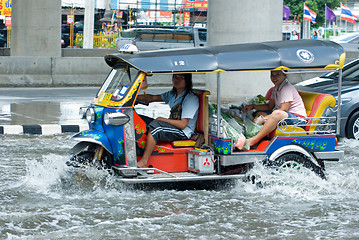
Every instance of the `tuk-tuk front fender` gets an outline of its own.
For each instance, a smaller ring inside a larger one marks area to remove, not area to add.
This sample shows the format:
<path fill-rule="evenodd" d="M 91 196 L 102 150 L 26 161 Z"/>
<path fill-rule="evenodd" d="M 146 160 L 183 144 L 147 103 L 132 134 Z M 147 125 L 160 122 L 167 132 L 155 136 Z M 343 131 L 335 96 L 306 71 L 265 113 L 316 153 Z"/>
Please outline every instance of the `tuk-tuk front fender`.
<path fill-rule="evenodd" d="M 103 147 L 111 154 L 113 154 L 112 148 L 110 143 L 106 134 L 100 131 L 96 130 L 86 130 L 76 134 L 72 137 L 75 140 L 80 142 L 71 149 L 70 152 L 71 154 L 77 153 L 86 147 L 89 144 L 83 144 L 86 143 L 94 143 Z"/>

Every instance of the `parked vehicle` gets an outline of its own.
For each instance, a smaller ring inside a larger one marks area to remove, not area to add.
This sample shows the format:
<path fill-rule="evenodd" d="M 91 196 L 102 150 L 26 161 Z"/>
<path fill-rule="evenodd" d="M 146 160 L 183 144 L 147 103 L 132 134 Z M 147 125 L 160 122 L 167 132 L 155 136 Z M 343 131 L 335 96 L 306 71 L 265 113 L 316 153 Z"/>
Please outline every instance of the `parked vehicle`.
<path fill-rule="evenodd" d="M 356 59 L 344 65 L 342 72 L 343 76 L 342 89 L 341 120 L 340 134 L 342 137 L 353 138 L 359 140 L 359 59 Z M 296 84 L 296 88 L 300 90 L 318 92 L 322 93 L 331 94 L 336 96 L 338 92 L 338 84 L 339 72 L 330 72 L 317 77 Z M 335 112 L 328 112 L 328 115 L 332 116 L 336 114 Z"/>
<path fill-rule="evenodd" d="M 330 40 L 335 42 L 343 46 L 343 47 L 346 52 L 355 51 L 359 51 L 359 32 L 355 32 L 351 33 L 348 33 L 338 36 L 330 38 Z"/>
<path fill-rule="evenodd" d="M 65 48 L 65 45 L 64 36 L 65 35 L 61 34 L 61 42 L 60 40 L 61 44 L 61 48 Z"/>
<path fill-rule="evenodd" d="M 5 48 L 7 47 L 7 41 L 4 37 L 0 36 L 0 47 Z"/>
<path fill-rule="evenodd" d="M 0 47 L 5 48 L 7 47 L 7 29 L 1 29 L 0 32 Z"/>
<path fill-rule="evenodd" d="M 144 28 L 139 27 L 120 31 L 121 38 L 116 39 L 116 47 L 118 51 L 123 45 L 128 44 L 135 44 L 139 51 L 149 50 L 168 49 L 177 48 L 200 47 L 206 46 L 207 32 L 206 28 L 192 27 L 194 28 L 175 28 L 177 29 L 169 28 Z"/>
<path fill-rule="evenodd" d="M 235 139 L 222 136 L 221 131 L 225 126 L 220 114 L 221 100 L 220 75 L 236 71 L 291 70 L 337 69 L 341 69 L 344 63 L 345 55 L 342 47 L 334 42 L 315 40 L 299 40 L 293 41 L 240 44 L 188 49 L 149 51 L 132 54 L 115 54 L 105 56 L 105 60 L 112 70 L 92 102 L 85 110 L 85 116 L 89 124 L 89 129 L 76 134 L 73 139 L 80 142 L 69 151 L 73 156 L 67 165 L 81 168 L 88 165 L 107 169 L 118 176 L 118 181 L 126 187 L 144 189 L 150 188 L 163 189 L 208 189 L 231 187 L 239 179 L 248 179 L 248 172 L 256 162 L 278 169 L 294 168 L 300 171 L 311 170 L 324 179 L 326 178 L 324 164 L 326 160 L 338 160 L 343 156 L 343 152 L 336 149 L 335 117 L 323 117 L 323 113 L 335 106 L 336 101 L 332 95 L 307 92 L 300 93 L 310 117 L 298 125 L 288 125 L 284 120 L 278 123 L 276 131 L 270 136 L 261 140 L 253 149 L 245 151 L 237 150 L 234 146 Z M 136 100 L 145 78 L 159 74 L 188 73 L 205 73 L 217 75 L 217 113 L 210 116 L 215 120 L 210 136 L 208 118 L 208 91 L 199 89 L 196 93 L 199 97 L 199 113 L 196 131 L 203 133 L 205 142 L 212 150 L 206 148 L 194 149 L 195 141 L 158 142 L 146 168 L 137 168 L 137 162 L 142 156 L 146 138 L 146 124 L 136 112 L 133 106 L 138 103 L 147 104 Z M 246 79 L 234 78 L 233 83 L 239 84 Z"/>

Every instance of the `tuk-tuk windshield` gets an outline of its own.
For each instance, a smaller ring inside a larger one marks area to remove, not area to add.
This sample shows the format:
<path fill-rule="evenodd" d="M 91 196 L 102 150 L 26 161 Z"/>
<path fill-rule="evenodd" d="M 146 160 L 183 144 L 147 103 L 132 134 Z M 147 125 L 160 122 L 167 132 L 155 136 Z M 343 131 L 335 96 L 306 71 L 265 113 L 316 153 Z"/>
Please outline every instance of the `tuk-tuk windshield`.
<path fill-rule="evenodd" d="M 111 99 L 111 100 L 118 101 L 122 99 L 127 93 L 131 88 L 137 77 L 139 73 L 137 69 L 130 67 L 127 64 L 126 66 L 122 66 L 117 68 L 113 68 L 97 95 L 98 96 L 102 93 L 112 94 Z"/>

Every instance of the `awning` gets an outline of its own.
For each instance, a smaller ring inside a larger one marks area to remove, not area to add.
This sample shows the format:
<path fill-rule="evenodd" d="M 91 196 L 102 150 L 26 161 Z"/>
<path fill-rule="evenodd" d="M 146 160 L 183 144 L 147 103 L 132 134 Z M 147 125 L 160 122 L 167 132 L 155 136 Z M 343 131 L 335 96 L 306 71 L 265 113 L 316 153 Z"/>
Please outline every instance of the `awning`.
<path fill-rule="evenodd" d="M 297 70 L 339 68 L 343 66 L 345 58 L 344 50 L 340 45 L 330 41 L 318 40 L 298 40 L 294 41 L 282 41 L 228 45 L 196 48 L 168 50 L 148 51 L 135 54 L 114 54 L 105 56 L 106 63 L 112 67 L 117 63 L 127 63 L 140 70 L 147 73 L 201 72 L 226 71 L 249 71 L 254 70 L 293 69 Z"/>

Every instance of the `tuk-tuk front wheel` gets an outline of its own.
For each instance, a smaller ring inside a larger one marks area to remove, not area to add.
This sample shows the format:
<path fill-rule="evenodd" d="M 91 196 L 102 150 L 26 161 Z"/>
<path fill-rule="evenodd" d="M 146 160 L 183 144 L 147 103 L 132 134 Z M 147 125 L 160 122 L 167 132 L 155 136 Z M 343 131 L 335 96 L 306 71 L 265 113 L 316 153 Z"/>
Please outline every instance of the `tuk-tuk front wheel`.
<path fill-rule="evenodd" d="M 68 166 L 76 167 L 91 166 L 92 166 L 104 169 L 110 169 L 112 164 L 111 163 L 111 158 L 109 154 L 105 151 L 102 155 L 101 159 L 99 160 L 94 160 L 95 155 L 97 151 L 83 151 L 78 154 L 71 157 L 71 158 L 67 163 Z"/>
<path fill-rule="evenodd" d="M 323 179 L 327 179 L 324 173 L 324 169 L 320 167 L 315 164 L 305 156 L 299 153 L 287 153 L 282 155 L 273 161 L 267 164 L 268 166 L 275 167 L 279 170 L 282 169 L 288 169 L 288 168 L 300 170 L 303 167 L 308 169 L 312 171 L 317 174 L 317 175 Z"/>

